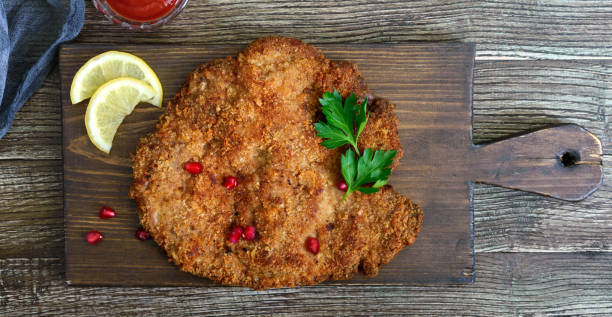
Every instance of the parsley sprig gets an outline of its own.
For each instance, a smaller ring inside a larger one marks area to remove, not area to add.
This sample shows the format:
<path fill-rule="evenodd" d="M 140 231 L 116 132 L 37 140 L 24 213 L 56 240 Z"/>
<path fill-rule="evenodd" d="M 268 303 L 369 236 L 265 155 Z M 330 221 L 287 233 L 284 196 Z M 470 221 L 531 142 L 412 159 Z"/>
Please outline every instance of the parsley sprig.
<path fill-rule="evenodd" d="M 366 110 L 367 104 L 367 97 L 360 105 L 356 105 L 357 97 L 353 94 L 346 98 L 343 106 L 342 101 L 342 97 L 336 89 L 334 92 L 325 92 L 319 100 L 322 106 L 322 111 L 326 118 L 328 123 L 319 122 L 314 124 L 316 130 L 319 132 L 317 136 L 326 139 L 322 143 L 323 146 L 330 149 L 334 149 L 348 143 L 359 153 L 357 146 L 357 141 L 366 124 L 369 117 Z"/>
<path fill-rule="evenodd" d="M 367 110 L 367 98 L 360 104 L 356 105 L 357 97 L 352 93 L 342 104 L 342 97 L 335 89 L 334 92 L 325 92 L 319 100 L 322 106 L 322 111 L 328 123 L 320 122 L 314 124 L 318 136 L 324 139 L 321 144 L 327 148 L 334 149 L 347 144 L 352 146 L 341 157 L 341 171 L 347 185 L 347 190 L 342 201 L 351 193 L 355 191 L 366 193 L 373 193 L 386 184 L 391 171 L 390 167 L 397 151 L 393 150 L 374 150 L 370 148 L 365 148 L 362 156 L 357 146 L 359 136 L 365 127 L 369 117 Z"/>
<path fill-rule="evenodd" d="M 342 201 L 352 192 L 356 190 L 365 193 L 372 193 L 377 192 L 379 188 L 387 184 L 391 170 L 390 166 L 396 154 L 395 150 L 382 151 L 377 149 L 372 155 L 373 150 L 370 148 L 366 148 L 362 156 L 356 159 L 355 153 L 352 149 L 348 149 L 346 153 L 341 156 L 341 170 L 347 184 L 347 190 L 342 199 Z M 367 184 L 373 184 L 370 187 L 363 186 Z"/>

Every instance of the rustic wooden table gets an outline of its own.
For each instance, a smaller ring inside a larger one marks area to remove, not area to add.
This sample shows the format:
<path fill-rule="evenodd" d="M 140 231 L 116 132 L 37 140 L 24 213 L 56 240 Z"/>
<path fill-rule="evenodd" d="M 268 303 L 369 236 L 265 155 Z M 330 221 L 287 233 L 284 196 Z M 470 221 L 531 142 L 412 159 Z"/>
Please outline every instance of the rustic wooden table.
<path fill-rule="evenodd" d="M 161 314 L 166 315 L 203 314 L 298 314 L 319 315 L 342 314 L 529 315 L 612 314 L 612 3 L 604 1 L 364 1 L 236 1 L 228 0 L 204 1 L 192 0 L 184 12 L 170 24 L 153 33 L 125 31 L 107 22 L 87 0 L 86 24 L 76 42 L 89 43 L 244 44 L 260 36 L 277 35 L 296 37 L 311 43 L 359 43 L 425 41 L 464 41 L 477 43 L 474 94 L 474 141 L 483 143 L 524 131 L 560 123 L 577 123 L 600 137 L 604 150 L 604 182 L 598 192 L 582 202 L 570 203 L 526 193 L 484 185 L 476 185 L 474 199 L 476 283 L 467 285 L 441 286 L 428 285 L 400 286 L 327 285 L 255 292 L 247 289 L 222 287 L 170 288 L 69 287 L 65 285 L 60 98 L 58 70 L 53 70 L 40 89 L 19 112 L 10 131 L 0 142 L 0 315 L 52 314 L 71 315 Z"/>

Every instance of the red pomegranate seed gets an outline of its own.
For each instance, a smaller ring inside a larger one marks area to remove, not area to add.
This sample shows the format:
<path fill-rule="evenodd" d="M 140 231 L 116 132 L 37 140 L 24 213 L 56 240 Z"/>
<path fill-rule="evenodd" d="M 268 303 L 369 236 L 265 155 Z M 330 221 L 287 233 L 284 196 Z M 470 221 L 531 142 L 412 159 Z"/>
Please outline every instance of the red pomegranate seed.
<path fill-rule="evenodd" d="M 93 245 L 96 244 L 102 240 L 104 236 L 103 235 L 102 233 L 96 230 L 92 230 L 86 234 L 86 238 L 87 242 Z"/>
<path fill-rule="evenodd" d="M 243 231 L 243 228 L 240 226 L 235 225 L 234 227 L 233 225 L 231 232 L 239 235 L 242 235 Z"/>
<path fill-rule="evenodd" d="M 230 234 L 228 239 L 231 243 L 235 243 L 239 242 L 240 238 L 240 235 L 233 232 L 231 233 Z"/>
<path fill-rule="evenodd" d="M 232 176 L 226 176 L 224 180 L 223 186 L 229 190 L 230 190 L 235 187 L 238 183 L 238 181 L 236 177 Z"/>
<path fill-rule="evenodd" d="M 243 234 L 242 233 L 242 238 L 248 241 L 254 240 L 256 236 L 256 230 L 255 226 L 250 225 L 245 228 Z"/>
<path fill-rule="evenodd" d="M 344 192 L 346 192 L 348 188 L 347 184 L 346 184 L 345 180 L 342 180 L 337 183 L 337 185 L 338 189 Z"/>
<path fill-rule="evenodd" d="M 239 226 L 236 225 L 232 227 L 231 232 L 228 239 L 231 243 L 237 243 L 240 239 L 243 233 L 243 228 Z"/>
<path fill-rule="evenodd" d="M 308 251 L 316 255 L 319 251 L 319 243 L 317 239 L 312 237 L 308 237 L 306 240 L 306 247 Z"/>
<path fill-rule="evenodd" d="M 102 206 L 99 212 L 99 218 L 103 219 L 107 219 L 112 218 L 116 216 L 116 211 L 111 208 L 107 206 Z"/>
<path fill-rule="evenodd" d="M 203 169 L 202 164 L 198 162 L 189 162 L 184 165 L 185 170 L 186 170 L 190 173 L 195 175 L 201 173 Z"/>
<path fill-rule="evenodd" d="M 150 234 L 142 228 L 136 229 L 135 236 L 138 240 L 143 241 L 150 239 Z"/>

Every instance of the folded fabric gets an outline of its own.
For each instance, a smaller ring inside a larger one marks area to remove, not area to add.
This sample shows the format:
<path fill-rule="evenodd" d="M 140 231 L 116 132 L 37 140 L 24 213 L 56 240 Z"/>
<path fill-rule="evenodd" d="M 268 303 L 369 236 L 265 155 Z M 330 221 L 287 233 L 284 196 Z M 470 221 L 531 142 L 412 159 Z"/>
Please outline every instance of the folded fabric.
<path fill-rule="evenodd" d="M 76 37 L 82 28 L 84 19 L 84 0 L 0 0 L 0 138 L 4 136 L 10 127 L 16 113 L 32 94 L 36 91 L 48 74 L 55 61 L 58 45 Z"/>

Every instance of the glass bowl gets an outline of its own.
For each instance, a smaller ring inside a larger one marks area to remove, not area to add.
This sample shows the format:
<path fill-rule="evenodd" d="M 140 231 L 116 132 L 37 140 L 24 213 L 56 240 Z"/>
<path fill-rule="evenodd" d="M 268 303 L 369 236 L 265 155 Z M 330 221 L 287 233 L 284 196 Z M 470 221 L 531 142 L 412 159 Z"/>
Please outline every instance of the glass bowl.
<path fill-rule="evenodd" d="M 107 0 L 93 0 L 93 3 L 97 10 L 103 14 L 107 19 L 115 24 L 119 25 L 128 29 L 139 30 L 144 30 L 156 28 L 168 22 L 181 12 L 187 4 L 189 0 L 178 0 L 172 9 L 162 16 L 151 20 L 142 21 L 138 20 L 133 20 L 125 17 L 116 12 L 107 2 Z"/>

